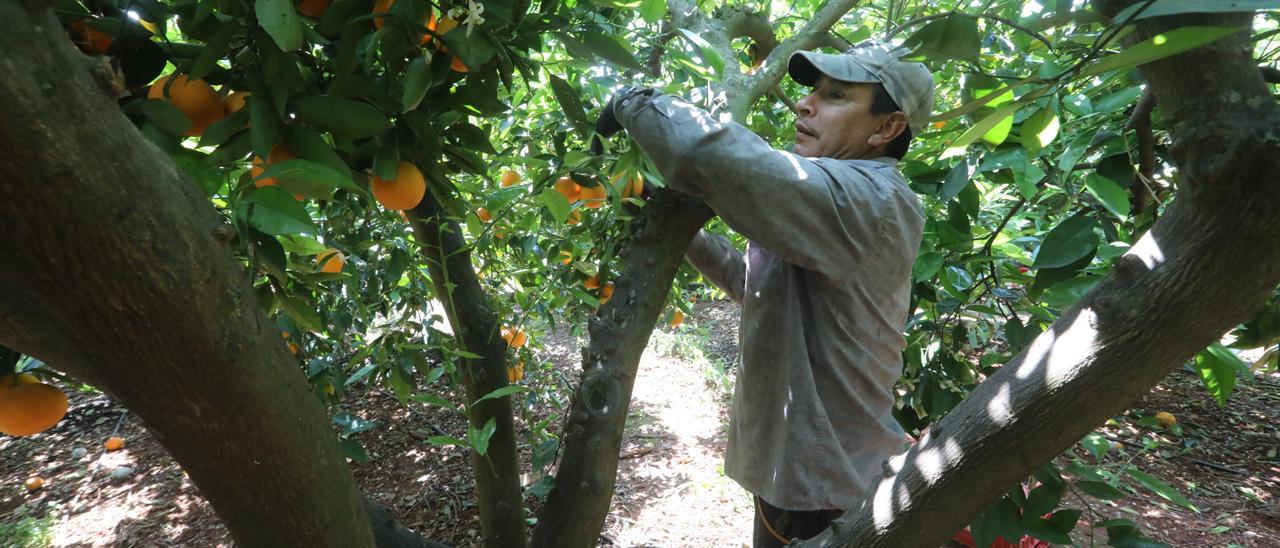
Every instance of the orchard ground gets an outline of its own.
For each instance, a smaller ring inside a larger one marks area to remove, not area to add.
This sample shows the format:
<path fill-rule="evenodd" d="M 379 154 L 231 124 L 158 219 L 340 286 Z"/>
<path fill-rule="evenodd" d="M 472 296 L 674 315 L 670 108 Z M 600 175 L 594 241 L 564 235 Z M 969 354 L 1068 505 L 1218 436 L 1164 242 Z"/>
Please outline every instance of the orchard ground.
<path fill-rule="evenodd" d="M 621 455 L 618 486 L 600 544 L 622 546 L 742 546 L 750 544 L 751 503 L 747 494 L 723 474 L 722 458 L 737 345 L 737 310 L 730 302 L 701 303 L 683 327 L 656 329 L 639 369 Z M 1063 468 L 1074 459 L 1115 469 L 1129 462 L 1177 487 L 1200 511 L 1190 512 L 1138 487 L 1115 503 L 1068 498 L 1068 504 L 1083 510 L 1085 502 L 1106 518 L 1127 518 L 1139 524 L 1149 537 L 1177 546 L 1280 546 L 1280 375 L 1272 373 L 1238 385 L 1226 409 L 1220 410 L 1189 371 L 1177 370 L 1128 410 L 1100 429 L 1116 446 L 1099 460 L 1079 449 L 1058 459 Z M 72 410 L 55 429 L 27 438 L 0 437 L 0 545 L 103 546 L 231 546 L 227 531 L 184 473 L 134 417 L 102 394 L 71 392 Z M 355 385 L 343 393 L 346 410 L 376 422 L 376 428 L 357 435 L 370 456 L 369 463 L 352 465 L 362 490 L 387 507 L 404 524 L 433 539 L 461 546 L 477 545 L 479 535 L 469 459 L 463 448 L 427 445 L 423 440 L 442 433 L 465 438 L 465 419 L 457 413 L 413 402 L 404 407 L 386 390 Z M 576 376 L 583 341 L 563 332 L 540 339 L 539 355 L 553 367 L 529 374 L 522 383 L 562 383 Z M 1173 412 L 1182 427 L 1182 435 L 1138 422 L 1160 411 Z M 1079 545 L 1106 543 L 1103 530 L 1091 540 L 1089 523 L 1082 520 L 1074 535 Z M 104 452 L 101 443 L 116 432 L 128 441 L 121 452 Z M 47 480 L 44 489 L 28 493 L 22 483 L 33 473 Z M 71 456 L 77 446 L 89 450 L 82 459 Z M 245 504 L 269 504 L 269 499 L 246 499 Z M 530 496 L 526 501 L 535 513 L 539 502 Z M 521 453 L 527 470 L 530 451 Z"/>

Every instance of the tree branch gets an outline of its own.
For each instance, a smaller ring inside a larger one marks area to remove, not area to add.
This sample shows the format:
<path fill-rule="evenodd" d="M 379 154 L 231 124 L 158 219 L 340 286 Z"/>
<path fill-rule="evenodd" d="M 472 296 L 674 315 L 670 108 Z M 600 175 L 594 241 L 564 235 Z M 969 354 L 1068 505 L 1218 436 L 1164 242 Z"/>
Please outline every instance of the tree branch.
<path fill-rule="evenodd" d="M 766 58 L 759 71 L 746 79 L 745 94 L 750 104 L 779 84 L 786 71 L 786 61 L 797 51 L 811 49 L 827 34 L 841 17 L 857 5 L 858 0 L 832 0 L 821 9 L 794 35 L 781 42 Z"/>
<path fill-rule="evenodd" d="M 1146 209 L 1153 200 L 1157 200 L 1154 178 L 1156 160 L 1155 149 L 1155 137 L 1152 129 L 1151 116 L 1156 101 L 1152 90 L 1149 86 L 1144 89 L 1141 97 L 1126 125 L 1126 130 L 1134 129 L 1139 145 L 1139 168 L 1130 186 L 1132 197 L 1132 212 L 1136 215 Z"/>

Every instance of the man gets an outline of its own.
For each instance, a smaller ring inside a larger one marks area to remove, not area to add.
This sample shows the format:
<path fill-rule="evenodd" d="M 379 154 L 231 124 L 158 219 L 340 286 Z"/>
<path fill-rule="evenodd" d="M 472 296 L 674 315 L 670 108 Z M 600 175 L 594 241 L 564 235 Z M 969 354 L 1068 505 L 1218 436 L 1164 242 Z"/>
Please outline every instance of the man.
<path fill-rule="evenodd" d="M 725 471 L 755 497 L 754 546 L 777 546 L 821 532 L 845 510 L 859 503 L 887 458 L 903 449 L 904 434 L 890 414 L 895 398 L 892 389 L 900 374 L 912 268 L 925 224 L 919 201 L 896 166 L 912 137 L 924 128 L 933 106 L 933 79 L 924 65 L 900 60 L 907 51 L 869 40 L 839 55 L 800 51 L 789 60 L 788 71 L 795 81 L 815 88 L 797 104 L 796 143 L 792 153 L 776 150 L 741 125 L 719 122 L 708 113 L 650 89 L 627 89 L 615 95 L 602 113 L 597 131 L 606 137 L 624 128 L 651 158 L 672 189 L 700 197 L 732 228 L 750 241 L 743 255 L 725 239 L 701 231 L 686 254 L 692 265 L 741 305 L 741 366 L 733 397 Z"/>

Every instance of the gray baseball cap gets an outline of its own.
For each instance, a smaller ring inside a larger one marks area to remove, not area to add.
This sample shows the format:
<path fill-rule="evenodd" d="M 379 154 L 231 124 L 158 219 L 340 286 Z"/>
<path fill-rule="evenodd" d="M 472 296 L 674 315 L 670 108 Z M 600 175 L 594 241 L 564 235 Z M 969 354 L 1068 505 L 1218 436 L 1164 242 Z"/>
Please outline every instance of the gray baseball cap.
<path fill-rule="evenodd" d="M 890 96 L 907 116 L 912 135 L 919 135 L 926 126 L 934 105 L 934 83 L 931 73 L 922 63 L 903 61 L 903 57 L 910 54 L 911 50 L 875 40 L 866 40 L 839 54 L 831 54 L 812 51 L 801 51 L 792 55 L 788 63 L 788 71 L 793 80 L 803 85 L 815 86 L 821 73 L 837 80 L 848 82 L 883 84 Z"/>

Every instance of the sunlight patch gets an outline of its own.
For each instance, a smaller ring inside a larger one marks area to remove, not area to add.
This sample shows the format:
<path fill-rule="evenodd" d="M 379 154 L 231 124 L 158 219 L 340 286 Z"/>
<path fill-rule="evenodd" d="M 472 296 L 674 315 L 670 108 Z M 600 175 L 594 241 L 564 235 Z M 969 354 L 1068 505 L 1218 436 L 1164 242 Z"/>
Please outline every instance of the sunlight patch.
<path fill-rule="evenodd" d="M 1155 238 L 1148 234 L 1137 241 L 1125 255 L 1128 256 L 1133 256 L 1141 260 L 1146 267 L 1151 270 L 1166 260 Z"/>

